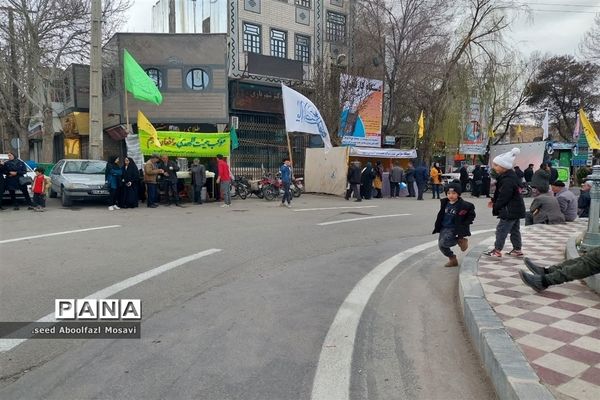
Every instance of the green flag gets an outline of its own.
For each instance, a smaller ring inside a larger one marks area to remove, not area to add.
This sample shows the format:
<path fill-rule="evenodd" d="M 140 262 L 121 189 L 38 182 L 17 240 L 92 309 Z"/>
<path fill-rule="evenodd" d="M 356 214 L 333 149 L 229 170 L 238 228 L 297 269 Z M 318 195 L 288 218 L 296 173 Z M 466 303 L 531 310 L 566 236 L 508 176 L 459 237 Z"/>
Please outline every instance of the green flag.
<path fill-rule="evenodd" d="M 158 105 L 162 104 L 162 96 L 155 83 L 139 65 L 126 49 L 124 51 L 124 77 L 126 90 L 133 94 L 134 98 L 143 101 L 149 102 Z"/>
<path fill-rule="evenodd" d="M 235 128 L 232 126 L 230 129 L 230 139 L 231 141 L 232 149 L 236 149 L 239 147 L 239 143 L 237 134 Z"/>

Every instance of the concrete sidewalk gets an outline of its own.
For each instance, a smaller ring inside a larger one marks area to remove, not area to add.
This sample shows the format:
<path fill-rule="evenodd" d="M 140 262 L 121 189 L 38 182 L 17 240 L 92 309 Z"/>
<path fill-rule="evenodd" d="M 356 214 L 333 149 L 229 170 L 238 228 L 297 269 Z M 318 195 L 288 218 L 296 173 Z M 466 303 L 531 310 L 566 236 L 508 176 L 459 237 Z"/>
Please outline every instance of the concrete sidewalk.
<path fill-rule="evenodd" d="M 600 399 L 600 296 L 579 281 L 551 287 L 542 293 L 536 293 L 522 282 L 517 274 L 520 269 L 526 270 L 522 259 L 504 255 L 500 259 L 481 255 L 481 251 L 491 246 L 492 241 L 488 240 L 486 244 L 476 246 L 465 258 L 461 267 L 460 289 L 465 321 L 474 343 L 493 381 L 500 398 L 526 399 L 533 398 L 547 398 L 593 400 Z M 543 265 L 550 265 L 563 260 L 567 239 L 586 229 L 587 221 L 578 221 L 562 225 L 536 225 L 522 229 L 524 254 Z M 512 249 L 508 240 L 506 251 Z M 505 342 L 508 337 L 513 343 Z M 498 346 L 504 340 L 504 346 Z"/>

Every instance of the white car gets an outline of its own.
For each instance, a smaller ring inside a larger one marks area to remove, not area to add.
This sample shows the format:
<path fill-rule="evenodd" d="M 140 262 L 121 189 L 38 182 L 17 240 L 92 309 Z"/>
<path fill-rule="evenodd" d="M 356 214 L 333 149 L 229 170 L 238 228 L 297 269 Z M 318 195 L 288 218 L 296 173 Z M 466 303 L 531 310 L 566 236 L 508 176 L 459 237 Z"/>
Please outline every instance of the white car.
<path fill-rule="evenodd" d="M 446 184 L 453 181 L 454 180 L 460 180 L 460 168 L 456 168 L 450 173 L 444 173 L 441 175 L 442 183 Z M 473 175 L 472 173 L 475 167 L 475 166 L 471 165 L 467 165 L 467 170 L 469 174 L 469 180 L 467 183 L 466 187 L 466 191 L 469 192 L 472 190 L 472 181 Z"/>
<path fill-rule="evenodd" d="M 108 162 L 101 160 L 63 159 L 56 163 L 50 175 L 51 179 L 50 197 L 53 198 L 60 196 L 64 207 L 70 206 L 74 200 L 98 199 L 103 200 L 108 200 L 109 196 L 109 191 L 105 184 L 105 169 Z"/>
<path fill-rule="evenodd" d="M 28 176 L 33 180 L 34 180 L 36 175 L 35 174 L 34 170 L 26 163 L 24 163 L 27 171 L 26 174 Z M 5 162 L 9 161 L 8 154 L 0 154 L 0 161 Z M 9 189 L 5 189 L 5 191 L 3 195 L 3 198 L 9 199 L 10 197 L 8 190 Z M 28 191 L 31 197 L 33 196 L 32 189 L 31 185 L 28 186 Z M 18 197 L 22 197 L 22 193 L 20 191 L 16 191 L 16 196 Z"/>

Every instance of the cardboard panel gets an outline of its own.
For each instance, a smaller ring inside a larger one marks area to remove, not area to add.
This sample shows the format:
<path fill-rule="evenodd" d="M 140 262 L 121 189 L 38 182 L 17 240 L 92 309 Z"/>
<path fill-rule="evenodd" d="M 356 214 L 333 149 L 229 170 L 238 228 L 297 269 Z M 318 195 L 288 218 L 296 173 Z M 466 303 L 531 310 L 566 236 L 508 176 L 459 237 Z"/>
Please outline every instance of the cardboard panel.
<path fill-rule="evenodd" d="M 307 192 L 322 193 L 338 195 L 344 195 L 346 188 L 346 178 L 348 166 L 348 147 L 334 147 L 327 152 L 322 148 L 307 148 L 305 160 L 305 183 Z"/>

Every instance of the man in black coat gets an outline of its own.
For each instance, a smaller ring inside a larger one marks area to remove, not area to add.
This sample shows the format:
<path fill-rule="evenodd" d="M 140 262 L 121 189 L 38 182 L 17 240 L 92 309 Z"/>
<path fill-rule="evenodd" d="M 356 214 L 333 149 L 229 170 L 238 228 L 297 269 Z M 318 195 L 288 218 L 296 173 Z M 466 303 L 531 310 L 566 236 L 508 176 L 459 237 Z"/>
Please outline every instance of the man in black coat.
<path fill-rule="evenodd" d="M 524 201 L 520 193 L 520 180 L 517 176 L 512 168 L 515 159 L 521 150 L 517 148 L 513 148 L 510 152 L 504 153 L 494 158 L 493 163 L 493 168 L 498 175 L 495 192 L 492 199 L 488 205 L 492 210 L 492 214 L 498 217 L 499 221 L 496 230 L 496 238 L 494 248 L 483 253 L 493 257 L 502 257 L 502 252 L 506 239 L 509 234 L 513 249 L 506 254 L 513 256 L 522 257 L 522 243 L 520 229 L 520 219 L 525 218 L 526 212 Z"/>
<path fill-rule="evenodd" d="M 165 183 L 165 194 L 167 198 L 167 205 L 171 204 L 172 200 L 174 200 L 176 206 L 181 207 L 179 194 L 178 189 L 178 181 L 177 172 L 179 171 L 179 167 L 175 161 L 169 160 L 169 158 L 166 154 L 161 156 L 161 161 L 159 164 L 159 168 L 163 170 L 163 179 Z"/>
<path fill-rule="evenodd" d="M 554 167 L 553 169 L 552 164 L 553 163 L 549 162 L 547 164 L 550 175 L 550 178 L 549 183 L 552 184 L 557 180 L 558 180 L 558 172 Z"/>
<path fill-rule="evenodd" d="M 424 163 L 422 161 L 415 170 L 415 181 L 417 185 L 418 195 L 417 200 L 423 200 L 423 195 L 427 181 L 429 180 L 429 173 Z"/>
<path fill-rule="evenodd" d="M 473 171 L 472 193 L 473 198 L 474 197 L 479 197 L 481 193 L 483 182 L 483 172 L 480 165 L 476 165 Z"/>
<path fill-rule="evenodd" d="M 362 201 L 361 192 L 360 193 L 361 173 L 360 162 L 354 160 L 349 167 L 347 174 L 347 181 L 350 186 L 348 190 L 347 188 L 345 199 L 349 200 L 352 193 L 354 193 L 355 201 L 358 202 Z"/>
<path fill-rule="evenodd" d="M 16 190 L 20 190 L 30 210 L 34 210 L 33 204 L 26 185 L 21 184 L 20 178 L 26 176 L 27 170 L 25 163 L 16 157 L 14 153 L 10 152 L 9 151 L 8 156 L 9 160 L 4 163 L 4 172 L 6 176 L 5 181 L 5 186 L 8 190 L 15 210 L 19 210 L 19 208 L 16 197 Z"/>
<path fill-rule="evenodd" d="M 448 184 L 444 189 L 447 197 L 440 200 L 440 207 L 432 234 L 439 233 L 438 246 L 440 250 L 449 260 L 443 267 L 455 267 L 459 265 L 457 258 L 451 249 L 452 246 L 458 245 L 462 252 L 468 248 L 468 241 L 467 237 L 471 235 L 470 226 L 473 222 L 475 218 L 475 208 L 473 204 L 464 200 L 460 197 L 461 191 L 461 184 L 457 181 Z"/>
<path fill-rule="evenodd" d="M 524 178 L 527 183 L 530 183 L 532 179 L 534 173 L 533 168 L 534 164 L 529 164 L 527 168 L 524 171 Z"/>
<path fill-rule="evenodd" d="M 582 186 L 578 200 L 578 209 L 579 211 L 578 216 L 581 218 L 589 218 L 589 211 L 591 203 L 590 191 L 592 186 L 592 181 L 586 181 Z"/>

